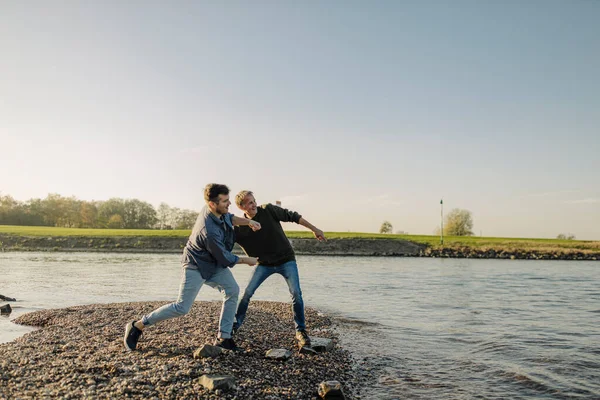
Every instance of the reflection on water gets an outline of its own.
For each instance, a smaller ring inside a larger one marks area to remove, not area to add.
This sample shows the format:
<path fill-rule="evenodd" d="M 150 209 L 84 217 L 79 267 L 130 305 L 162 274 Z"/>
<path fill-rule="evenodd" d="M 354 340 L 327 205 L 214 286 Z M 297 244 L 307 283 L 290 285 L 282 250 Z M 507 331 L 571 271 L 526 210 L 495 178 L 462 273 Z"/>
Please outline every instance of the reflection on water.
<path fill-rule="evenodd" d="M 329 257 L 299 257 L 299 264 L 305 303 L 335 316 L 339 324 L 344 346 L 354 352 L 362 368 L 374 370 L 375 380 L 364 398 L 396 399 L 545 398 L 600 398 L 600 331 L 597 324 L 600 312 L 599 263 L 587 262 Z M 172 301 L 176 296 L 180 278 L 179 255 L 141 254 L 55 253 L 0 253 L 0 293 L 18 299 L 11 317 L 0 317 L 0 342 L 9 341 L 31 329 L 8 323 L 17 316 L 35 309 L 63 307 L 81 304 L 148 300 Z M 262 300 L 289 301 L 287 287 L 281 277 L 273 275 L 257 292 L 254 298 Z M 235 266 L 233 271 L 243 289 L 249 277 L 250 266 Z M 203 287 L 197 300 L 220 300 L 220 294 L 208 287 Z"/>

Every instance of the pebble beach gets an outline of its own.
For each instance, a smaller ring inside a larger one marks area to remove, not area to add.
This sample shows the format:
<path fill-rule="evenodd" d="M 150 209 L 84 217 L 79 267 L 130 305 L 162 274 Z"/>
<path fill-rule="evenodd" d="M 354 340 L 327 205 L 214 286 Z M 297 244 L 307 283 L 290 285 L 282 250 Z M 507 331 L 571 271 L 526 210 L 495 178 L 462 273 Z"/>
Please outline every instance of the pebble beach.
<path fill-rule="evenodd" d="M 315 354 L 301 354 L 295 346 L 293 319 L 290 305 L 285 303 L 256 301 L 251 303 L 246 321 L 235 337 L 236 344 L 244 350 L 240 352 L 227 351 L 215 358 L 194 358 L 193 353 L 204 344 L 214 344 L 222 302 L 196 302 L 190 313 L 184 317 L 166 321 L 146 329 L 135 352 L 126 351 L 123 345 L 124 325 L 166 302 L 149 302 L 97 304 L 34 312 L 20 316 L 13 322 L 40 328 L 11 342 L 0 345 L 0 398 L 20 399 L 33 398 L 54 398 L 77 399 L 81 398 L 216 399 L 318 399 L 317 388 L 321 382 L 335 380 L 341 382 L 346 398 L 360 398 L 360 389 L 365 383 L 357 372 L 357 364 L 349 352 L 341 348 L 332 320 L 314 309 L 306 308 L 306 317 L 310 335 L 333 339 L 335 346 L 331 351 Z M 227 391 L 206 389 L 200 382 L 200 377 L 207 374 L 228 375 L 235 378 L 235 388 Z M 289 349 L 293 354 L 288 360 L 274 360 L 264 357 L 267 351 L 274 348 Z"/>

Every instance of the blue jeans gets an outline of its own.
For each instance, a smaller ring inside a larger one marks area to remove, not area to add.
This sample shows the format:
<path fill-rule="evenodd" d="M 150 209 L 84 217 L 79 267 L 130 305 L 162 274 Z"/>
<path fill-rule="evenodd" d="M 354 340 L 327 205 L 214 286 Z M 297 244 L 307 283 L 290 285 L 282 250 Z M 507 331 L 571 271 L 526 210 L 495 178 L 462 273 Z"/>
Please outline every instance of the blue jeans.
<path fill-rule="evenodd" d="M 264 266 L 260 265 L 256 266 L 250 279 L 247 285 L 243 296 L 238 306 L 235 318 L 237 327 L 243 324 L 249 304 L 251 298 L 260 285 L 271 275 L 277 273 L 283 276 L 288 286 L 292 300 L 292 309 L 294 314 L 295 330 L 305 330 L 305 324 L 304 305 L 300 285 L 297 265 L 295 261 L 290 261 L 278 266 Z"/>
<path fill-rule="evenodd" d="M 234 321 L 236 306 L 239 295 L 239 287 L 232 274 L 229 268 L 225 268 L 219 269 L 209 280 L 204 280 L 197 269 L 189 269 L 184 266 L 182 281 L 180 287 L 179 296 L 177 301 L 173 303 L 165 305 L 144 316 L 142 319 L 144 325 L 152 325 L 161 321 L 182 316 L 189 312 L 202 285 L 205 284 L 219 290 L 223 295 L 223 304 L 220 317 L 218 338 L 230 338 Z"/>

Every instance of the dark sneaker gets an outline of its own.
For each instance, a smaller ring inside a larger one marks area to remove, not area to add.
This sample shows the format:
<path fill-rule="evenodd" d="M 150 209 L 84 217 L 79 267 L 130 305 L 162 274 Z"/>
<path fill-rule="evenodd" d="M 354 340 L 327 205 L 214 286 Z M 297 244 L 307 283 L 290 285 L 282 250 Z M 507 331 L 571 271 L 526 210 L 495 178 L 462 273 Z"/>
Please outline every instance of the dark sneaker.
<path fill-rule="evenodd" d="M 316 355 L 319 353 L 311 347 L 307 346 L 301 346 L 303 347 L 299 347 L 299 353 L 304 354 Z"/>
<path fill-rule="evenodd" d="M 135 321 L 128 323 L 125 327 L 124 344 L 126 349 L 130 351 L 135 350 L 140 337 L 142 334 L 141 330 L 134 326 Z"/>
<path fill-rule="evenodd" d="M 231 338 L 223 339 L 225 338 L 217 338 L 214 343 L 215 346 L 220 347 L 227 350 L 237 351 L 241 351 L 242 349 L 236 346 L 236 345 L 233 339 Z"/>
<path fill-rule="evenodd" d="M 295 335 L 299 347 L 309 347 L 311 346 L 311 342 L 310 338 L 304 329 L 296 332 L 296 337 Z"/>

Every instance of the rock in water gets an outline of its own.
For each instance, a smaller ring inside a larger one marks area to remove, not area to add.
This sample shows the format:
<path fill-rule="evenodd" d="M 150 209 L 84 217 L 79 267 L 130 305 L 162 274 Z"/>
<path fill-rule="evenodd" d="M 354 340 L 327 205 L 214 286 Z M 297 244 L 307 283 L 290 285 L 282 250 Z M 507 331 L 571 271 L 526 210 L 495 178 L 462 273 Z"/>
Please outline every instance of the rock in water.
<path fill-rule="evenodd" d="M 0 314 L 10 314 L 12 311 L 11 305 L 7 304 L 0 307 Z"/>
<path fill-rule="evenodd" d="M 341 383 L 338 381 L 325 381 L 320 383 L 318 390 L 318 393 L 321 398 L 327 400 L 334 400 L 332 399 L 341 400 L 345 399 L 342 389 Z"/>
<path fill-rule="evenodd" d="M 212 391 L 217 390 L 230 390 L 235 388 L 235 381 L 234 377 L 226 375 L 207 375 L 202 375 L 199 379 L 199 383 L 207 389 Z"/>
<path fill-rule="evenodd" d="M 14 298 L 7 297 L 0 294 L 0 300 L 5 301 L 13 301 L 13 302 L 17 300 Z"/>

